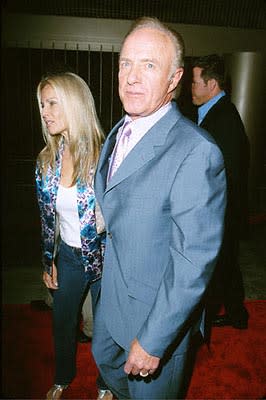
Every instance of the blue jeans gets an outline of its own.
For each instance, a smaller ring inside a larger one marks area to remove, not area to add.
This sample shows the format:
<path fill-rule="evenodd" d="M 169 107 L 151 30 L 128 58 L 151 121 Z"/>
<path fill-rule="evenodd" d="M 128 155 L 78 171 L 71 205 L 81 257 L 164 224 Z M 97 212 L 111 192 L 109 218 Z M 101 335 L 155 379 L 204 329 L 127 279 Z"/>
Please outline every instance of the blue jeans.
<path fill-rule="evenodd" d="M 100 279 L 93 283 L 90 282 L 90 277 L 85 272 L 80 249 L 76 249 L 61 241 L 58 256 L 56 262 L 58 277 L 58 289 L 53 291 L 53 330 L 55 350 L 55 378 L 54 383 L 62 385 L 67 385 L 72 381 L 76 373 L 77 328 L 79 321 L 79 316 L 83 298 L 85 291 L 90 289 L 92 298 L 92 307 L 94 312 L 95 303 L 100 290 Z"/>

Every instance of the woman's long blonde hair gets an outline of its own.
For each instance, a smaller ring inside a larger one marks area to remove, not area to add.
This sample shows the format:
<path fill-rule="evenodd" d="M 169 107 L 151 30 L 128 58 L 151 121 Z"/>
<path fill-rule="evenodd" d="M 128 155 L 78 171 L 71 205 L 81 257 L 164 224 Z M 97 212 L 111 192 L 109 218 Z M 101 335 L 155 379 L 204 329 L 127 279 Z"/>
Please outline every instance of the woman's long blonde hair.
<path fill-rule="evenodd" d="M 94 99 L 88 86 L 82 78 L 71 72 L 65 72 L 61 73 L 48 75 L 42 78 L 37 88 L 37 96 L 40 113 L 42 116 L 41 95 L 41 91 L 46 85 L 50 85 L 54 90 L 63 109 L 68 127 L 68 135 L 67 139 L 73 160 L 74 171 L 73 174 L 73 184 L 79 179 L 84 183 L 91 183 L 91 171 L 96 167 L 104 137 L 102 129 L 96 113 Z M 48 167 L 55 169 L 56 156 L 62 139 L 62 135 L 51 135 L 49 132 L 43 119 L 41 117 L 43 137 L 46 145 L 38 155 L 38 161 L 42 167 L 44 176 L 46 175 Z"/>

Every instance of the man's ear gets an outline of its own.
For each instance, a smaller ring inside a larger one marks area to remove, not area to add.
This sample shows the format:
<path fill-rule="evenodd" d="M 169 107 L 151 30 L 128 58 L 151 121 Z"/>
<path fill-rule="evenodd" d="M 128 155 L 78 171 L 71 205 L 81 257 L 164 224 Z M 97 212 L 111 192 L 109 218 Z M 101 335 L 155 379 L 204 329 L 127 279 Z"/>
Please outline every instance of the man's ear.
<path fill-rule="evenodd" d="M 176 89 L 177 86 L 182 77 L 184 70 L 183 68 L 177 68 L 175 72 L 172 75 L 169 82 L 169 89 L 168 91 L 170 92 Z"/>
<path fill-rule="evenodd" d="M 217 81 L 213 78 L 211 79 L 209 79 L 207 83 L 207 85 L 210 91 L 214 91 L 217 87 L 218 85 Z"/>

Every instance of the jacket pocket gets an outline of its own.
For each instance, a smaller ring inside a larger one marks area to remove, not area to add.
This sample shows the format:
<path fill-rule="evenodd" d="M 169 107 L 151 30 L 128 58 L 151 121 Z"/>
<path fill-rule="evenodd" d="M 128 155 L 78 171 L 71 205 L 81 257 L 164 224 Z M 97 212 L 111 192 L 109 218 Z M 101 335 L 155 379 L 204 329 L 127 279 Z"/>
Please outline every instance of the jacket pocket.
<path fill-rule="evenodd" d="M 152 305 L 156 296 L 157 292 L 158 289 L 147 284 L 143 282 L 137 280 L 133 278 L 131 278 L 128 284 L 128 296 L 149 305 Z"/>

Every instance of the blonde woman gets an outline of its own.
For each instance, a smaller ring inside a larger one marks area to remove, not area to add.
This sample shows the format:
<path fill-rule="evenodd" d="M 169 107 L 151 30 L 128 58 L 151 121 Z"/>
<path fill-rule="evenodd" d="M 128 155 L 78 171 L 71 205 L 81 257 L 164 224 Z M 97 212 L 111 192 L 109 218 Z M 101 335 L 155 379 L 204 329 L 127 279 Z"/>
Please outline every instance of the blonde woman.
<path fill-rule="evenodd" d="M 37 89 L 37 97 L 41 116 L 43 137 L 46 145 L 38 155 L 36 169 L 36 183 L 42 230 L 43 266 L 44 264 L 43 280 L 45 284 L 53 293 L 53 331 L 55 350 L 55 375 L 54 384 L 47 393 L 47 399 L 59 399 L 63 392 L 74 378 L 76 371 L 76 337 L 79 312 L 84 294 L 89 287 L 91 291 L 93 308 L 100 288 L 100 281 L 102 269 L 102 252 L 104 245 L 104 233 L 101 228 L 97 233 L 95 212 L 96 204 L 93 186 L 94 173 L 104 136 L 98 120 L 92 95 L 89 88 L 83 79 L 71 72 L 65 72 L 44 77 L 40 82 Z M 112 398 L 111 394 L 98 377 L 99 392 L 102 398 Z"/>

